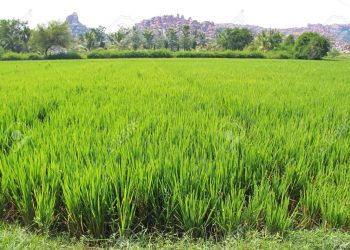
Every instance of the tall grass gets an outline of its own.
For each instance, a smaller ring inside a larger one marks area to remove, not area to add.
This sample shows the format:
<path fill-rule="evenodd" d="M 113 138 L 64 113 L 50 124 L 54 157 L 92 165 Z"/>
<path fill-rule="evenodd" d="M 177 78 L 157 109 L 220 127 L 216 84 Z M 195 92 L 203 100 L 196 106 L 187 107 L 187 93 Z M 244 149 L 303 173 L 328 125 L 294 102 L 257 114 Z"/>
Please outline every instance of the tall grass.
<path fill-rule="evenodd" d="M 22 224 L 46 231 L 64 230 L 75 236 L 90 235 L 96 238 L 115 236 L 127 237 L 144 230 L 181 235 L 185 233 L 197 237 L 222 237 L 248 230 L 264 230 L 281 233 L 296 229 L 322 227 L 349 230 L 350 220 L 350 78 L 348 61 L 330 62 L 205 59 L 147 60 L 103 60 L 16 62 L 0 62 L 0 84 L 0 195 L 1 219 L 19 220 Z"/>

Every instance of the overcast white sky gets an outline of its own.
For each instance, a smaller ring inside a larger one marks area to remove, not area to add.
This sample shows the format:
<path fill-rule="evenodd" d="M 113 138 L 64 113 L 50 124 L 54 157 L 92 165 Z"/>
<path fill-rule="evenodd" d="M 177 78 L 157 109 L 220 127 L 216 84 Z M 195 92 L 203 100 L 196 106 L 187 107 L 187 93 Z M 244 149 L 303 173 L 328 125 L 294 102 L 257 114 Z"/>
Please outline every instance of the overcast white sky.
<path fill-rule="evenodd" d="M 350 23 L 350 0 L 256 0 L 174 0 L 170 1 L 162 0 L 96 0 L 94 1 L 82 0 L 1 0 L 0 15 L 0 19 L 7 18 L 18 18 L 28 20 L 32 27 L 39 23 L 43 23 L 52 20 L 65 20 L 66 16 L 74 12 L 77 12 L 82 23 L 90 27 L 101 25 L 106 26 L 109 30 L 122 24 L 127 24 L 158 15 L 171 14 L 175 15 L 178 13 L 197 20 L 202 21 L 207 20 L 219 23 L 226 22 L 257 25 L 265 27 L 278 28 L 288 27 L 305 26 L 309 23 L 321 23 L 325 24 L 336 23 Z"/>

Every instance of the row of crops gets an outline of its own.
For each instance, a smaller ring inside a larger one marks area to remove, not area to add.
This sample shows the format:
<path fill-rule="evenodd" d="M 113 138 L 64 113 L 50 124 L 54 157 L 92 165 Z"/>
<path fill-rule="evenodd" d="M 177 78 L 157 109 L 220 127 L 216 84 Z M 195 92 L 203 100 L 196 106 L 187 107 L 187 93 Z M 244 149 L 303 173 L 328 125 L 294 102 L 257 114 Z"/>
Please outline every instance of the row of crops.
<path fill-rule="evenodd" d="M 88 235 L 99 238 L 115 235 L 126 236 L 142 231 L 179 234 L 189 233 L 195 237 L 223 236 L 248 230 L 266 230 L 273 233 L 291 230 L 323 227 L 350 230 L 350 87 L 349 62 L 318 62 L 296 61 L 206 59 L 201 60 L 181 59 L 104 60 L 25 62 L 0 62 L 0 192 L 1 220 L 11 222 L 18 221 L 24 225 L 46 231 L 66 231 L 75 236 Z"/>

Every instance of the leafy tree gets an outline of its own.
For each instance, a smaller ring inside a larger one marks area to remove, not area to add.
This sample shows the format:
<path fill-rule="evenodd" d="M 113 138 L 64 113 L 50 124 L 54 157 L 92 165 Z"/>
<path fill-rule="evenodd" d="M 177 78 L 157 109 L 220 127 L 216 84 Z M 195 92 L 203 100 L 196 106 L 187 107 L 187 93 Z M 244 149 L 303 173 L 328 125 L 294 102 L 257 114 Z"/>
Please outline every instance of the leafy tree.
<path fill-rule="evenodd" d="M 161 49 L 166 48 L 166 50 L 169 46 L 168 47 L 168 42 L 167 38 L 162 35 L 159 35 L 155 37 L 154 42 L 154 48 L 157 49 Z"/>
<path fill-rule="evenodd" d="M 184 50 L 190 50 L 191 48 L 191 40 L 190 27 L 189 25 L 185 25 L 181 28 L 180 43 L 180 47 Z"/>
<path fill-rule="evenodd" d="M 167 32 L 167 36 L 168 48 L 173 51 L 175 51 L 179 50 L 179 41 L 177 33 L 175 29 L 171 28 L 169 28 Z"/>
<path fill-rule="evenodd" d="M 295 45 L 295 52 L 296 58 L 301 59 L 318 60 L 325 56 L 326 56 L 330 49 L 331 45 L 329 39 L 317 33 L 311 32 L 306 32 L 297 38 Z"/>
<path fill-rule="evenodd" d="M 129 32 L 129 30 L 125 28 L 121 27 L 117 32 L 110 33 L 108 36 L 108 39 L 110 43 L 112 46 L 117 48 L 120 49 L 124 47 L 124 43 L 123 43 L 127 36 Z"/>
<path fill-rule="evenodd" d="M 9 50 L 15 52 L 24 52 L 28 51 L 28 43 L 31 36 L 31 31 L 29 27 L 27 26 L 27 22 L 25 22 L 18 20 L 0 20 L 0 46 L 2 46 L 5 50 Z"/>
<path fill-rule="evenodd" d="M 204 32 L 199 32 L 197 36 L 198 42 L 198 46 L 202 48 L 205 48 L 207 45 L 207 41 L 206 36 Z"/>
<path fill-rule="evenodd" d="M 144 29 L 143 35 L 145 39 L 145 43 L 144 48 L 146 49 L 150 49 L 154 48 L 154 34 L 152 30 L 150 30 L 146 29 L 145 31 Z"/>
<path fill-rule="evenodd" d="M 255 41 L 255 44 L 258 49 L 264 51 L 269 51 L 277 49 L 280 47 L 283 41 L 283 36 L 279 31 L 271 29 L 272 30 L 265 30 L 260 33 L 257 37 Z"/>
<path fill-rule="evenodd" d="M 47 55 L 50 48 L 54 46 L 58 46 L 66 48 L 71 44 L 72 39 L 67 22 L 63 23 L 56 21 L 52 21 L 45 25 L 38 25 L 37 29 L 33 33 L 32 37 L 31 42 L 32 47 L 42 52 Z"/>
<path fill-rule="evenodd" d="M 142 45 L 143 39 L 143 37 L 141 33 L 137 28 L 138 27 L 133 27 L 130 38 L 130 41 L 132 49 L 135 50 L 139 49 Z"/>
<path fill-rule="evenodd" d="M 217 41 L 220 46 L 225 49 L 232 50 L 242 50 L 253 41 L 253 36 L 251 31 L 247 29 L 243 28 L 243 29 L 238 28 L 234 28 L 234 29 L 230 28 L 226 29 L 220 33 L 219 33 Z"/>
<path fill-rule="evenodd" d="M 284 46 L 289 47 L 293 47 L 295 44 L 295 37 L 292 35 L 288 35 L 284 40 Z"/>
<path fill-rule="evenodd" d="M 84 38 L 85 45 L 88 50 L 91 50 L 95 48 L 96 46 L 96 40 L 95 33 L 90 31 L 89 31 L 85 33 Z"/>
<path fill-rule="evenodd" d="M 94 35 L 92 37 L 95 41 L 95 46 L 101 48 L 105 48 L 106 44 L 105 42 L 106 38 L 106 36 L 105 32 L 106 28 L 102 26 L 97 27 L 99 28 L 93 28 L 89 31 Z"/>

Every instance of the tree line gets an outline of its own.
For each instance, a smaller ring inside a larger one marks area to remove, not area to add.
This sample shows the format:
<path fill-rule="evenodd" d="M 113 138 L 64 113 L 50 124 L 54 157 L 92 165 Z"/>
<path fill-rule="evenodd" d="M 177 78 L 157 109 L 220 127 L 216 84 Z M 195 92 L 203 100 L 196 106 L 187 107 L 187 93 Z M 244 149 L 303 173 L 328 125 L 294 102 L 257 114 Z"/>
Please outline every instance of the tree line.
<path fill-rule="evenodd" d="M 320 59 L 325 56 L 330 51 L 331 45 L 329 39 L 317 33 L 308 32 L 304 33 L 298 37 L 294 37 L 293 35 L 285 36 L 277 30 L 265 30 L 255 36 L 249 29 L 243 28 L 229 28 L 218 31 L 215 39 L 208 39 L 203 32 L 196 30 L 191 30 L 190 26 L 186 25 L 182 26 L 180 30 L 170 28 L 165 32 L 149 30 L 140 30 L 135 26 L 131 28 L 121 28 L 115 32 L 107 33 L 105 27 L 101 26 L 91 29 L 83 35 L 77 37 L 73 37 L 69 29 L 68 23 L 64 22 L 52 21 L 43 25 L 39 25 L 34 29 L 30 29 L 27 22 L 13 19 L 14 20 L 0 20 L 0 51 L 10 51 L 18 53 L 29 52 L 40 53 L 46 55 L 59 52 L 63 48 L 75 51 L 89 51 L 101 49 L 131 50 L 154 49 L 167 49 L 173 51 L 182 51 L 201 50 L 205 51 L 236 50 L 245 50 L 265 52 L 278 51 L 282 51 L 292 54 L 294 58 L 303 59 Z"/>

